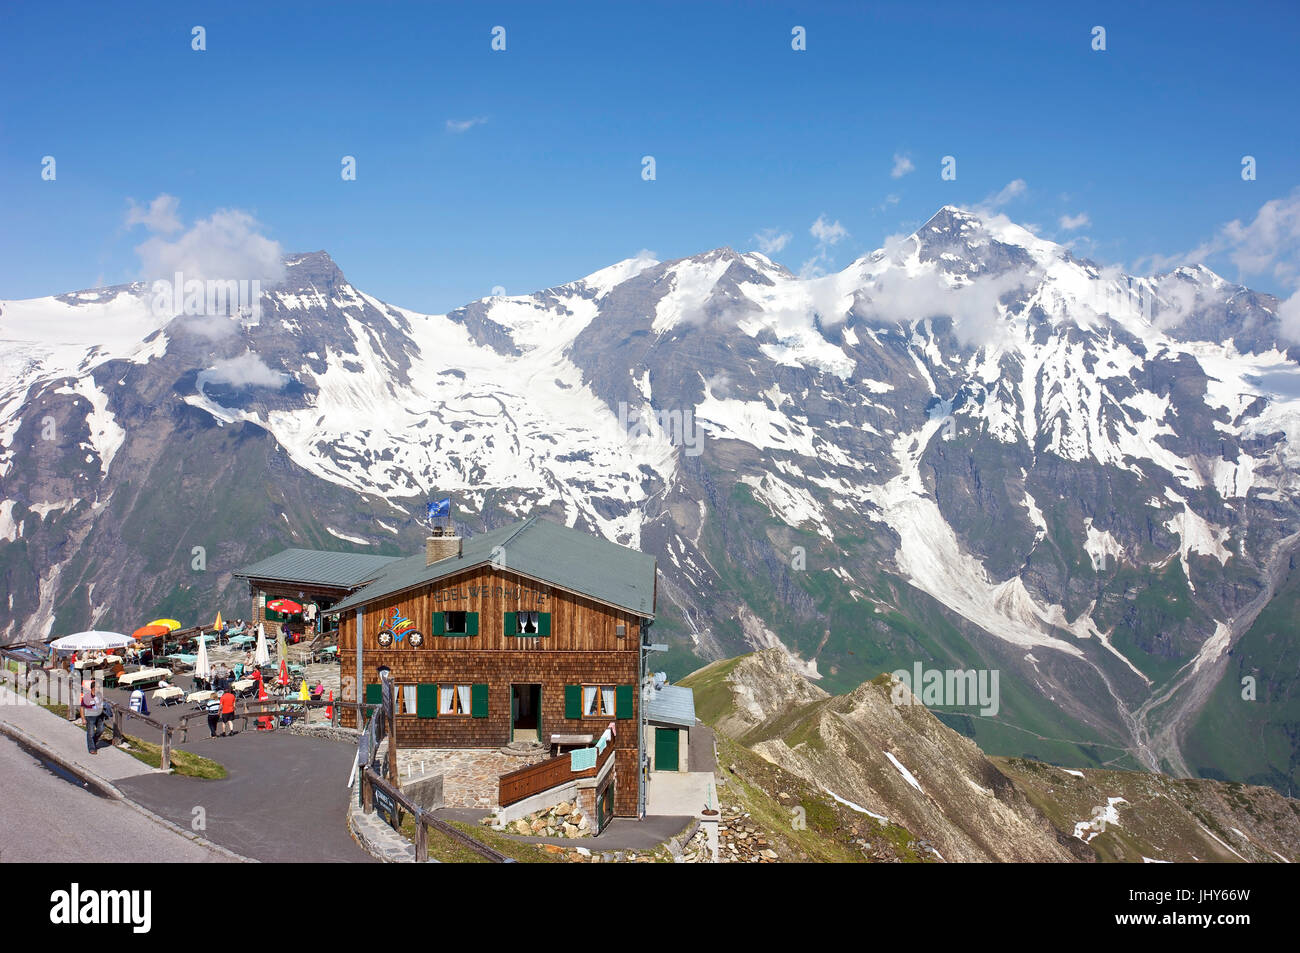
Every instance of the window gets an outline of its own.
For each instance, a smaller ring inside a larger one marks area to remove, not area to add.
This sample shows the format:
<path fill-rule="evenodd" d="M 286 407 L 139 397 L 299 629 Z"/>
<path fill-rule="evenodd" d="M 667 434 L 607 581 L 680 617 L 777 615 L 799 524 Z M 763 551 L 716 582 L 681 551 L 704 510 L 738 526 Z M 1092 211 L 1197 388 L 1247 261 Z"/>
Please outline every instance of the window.
<path fill-rule="evenodd" d="M 432 635 L 437 636 L 449 636 L 456 637 L 475 636 L 479 633 L 477 612 L 460 611 L 432 612 Z"/>
<path fill-rule="evenodd" d="M 464 685 L 439 685 L 438 716 L 471 715 L 471 685 Z"/>
<path fill-rule="evenodd" d="M 522 611 L 505 613 L 503 630 L 506 635 L 523 638 L 548 637 L 551 633 L 551 614 L 547 612 L 541 612 L 533 610 Z"/>
<path fill-rule="evenodd" d="M 401 696 L 401 702 L 400 713 L 408 715 L 413 715 L 417 714 L 417 687 L 413 684 L 405 684 L 400 686 Z"/>
<path fill-rule="evenodd" d="M 615 703 L 615 685 L 582 685 L 583 717 L 614 717 L 616 708 Z"/>

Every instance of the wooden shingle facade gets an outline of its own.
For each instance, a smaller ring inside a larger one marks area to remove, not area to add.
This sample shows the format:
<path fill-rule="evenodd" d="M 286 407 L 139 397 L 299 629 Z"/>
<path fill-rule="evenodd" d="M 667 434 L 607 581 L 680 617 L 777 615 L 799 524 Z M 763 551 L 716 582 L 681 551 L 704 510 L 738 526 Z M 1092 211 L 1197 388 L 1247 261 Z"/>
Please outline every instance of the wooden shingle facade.
<path fill-rule="evenodd" d="M 557 735 L 598 738 L 611 723 L 615 726 L 615 814 L 636 817 L 640 804 L 641 643 L 644 629 L 653 618 L 656 572 L 653 558 L 553 523 L 534 519 L 469 539 L 431 539 L 429 554 L 398 561 L 371 583 L 339 604 L 343 699 L 379 700 L 379 667 L 387 667 L 398 690 L 397 736 L 401 748 L 495 748 L 523 739 L 549 745 Z"/>

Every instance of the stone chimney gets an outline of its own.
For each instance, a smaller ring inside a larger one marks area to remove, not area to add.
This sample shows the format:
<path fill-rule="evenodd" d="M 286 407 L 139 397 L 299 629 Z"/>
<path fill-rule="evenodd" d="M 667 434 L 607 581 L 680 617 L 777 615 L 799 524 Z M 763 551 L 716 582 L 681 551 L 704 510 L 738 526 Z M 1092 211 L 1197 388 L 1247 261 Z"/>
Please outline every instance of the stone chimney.
<path fill-rule="evenodd" d="M 426 541 L 426 565 L 431 565 L 436 562 L 447 558 L 460 556 L 462 551 L 462 538 L 455 534 L 455 530 L 450 527 L 434 527 Z"/>

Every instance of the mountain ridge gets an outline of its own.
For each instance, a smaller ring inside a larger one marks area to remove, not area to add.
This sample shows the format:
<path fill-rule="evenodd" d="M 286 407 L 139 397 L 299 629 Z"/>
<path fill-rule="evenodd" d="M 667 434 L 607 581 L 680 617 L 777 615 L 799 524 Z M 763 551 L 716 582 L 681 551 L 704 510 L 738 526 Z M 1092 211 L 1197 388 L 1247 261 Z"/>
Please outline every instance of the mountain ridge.
<path fill-rule="evenodd" d="M 1288 789 L 1297 770 L 1287 711 L 1296 690 L 1252 668 L 1271 694 L 1243 712 L 1220 691 L 1232 651 L 1273 597 L 1296 549 L 1300 370 L 1279 333 L 1275 302 L 1199 268 L 1137 278 L 1099 268 L 1001 218 L 945 207 L 917 231 L 824 276 L 800 279 L 762 254 L 723 248 L 661 263 L 643 254 L 533 295 L 488 296 L 442 315 L 423 315 L 359 292 L 324 251 L 285 256 L 285 281 L 263 289 L 255 326 L 224 315 L 153 315 L 142 284 L 0 305 L 0 336 L 12 344 L 0 368 L 0 566 L 11 590 L 0 638 L 39 637 L 62 625 L 135 625 L 135 613 L 187 612 L 213 600 L 236 612 L 229 572 L 282 546 L 361 540 L 386 555 L 419 550 L 421 496 L 452 495 L 467 530 L 484 530 L 535 511 L 656 554 L 664 575 L 660 624 L 675 672 L 749 648 L 780 645 L 835 691 L 916 660 L 1004 671 L 1002 715 L 961 722 L 986 748 L 1056 757 L 1200 773 L 1237 759 L 1235 741 L 1208 727 L 1205 705 L 1275 740 L 1241 775 Z M 214 571 L 192 572 L 184 555 L 202 544 Z M 150 571 L 115 574 L 106 567 L 135 559 Z M 1191 732 L 1199 763 L 1182 754 Z"/>

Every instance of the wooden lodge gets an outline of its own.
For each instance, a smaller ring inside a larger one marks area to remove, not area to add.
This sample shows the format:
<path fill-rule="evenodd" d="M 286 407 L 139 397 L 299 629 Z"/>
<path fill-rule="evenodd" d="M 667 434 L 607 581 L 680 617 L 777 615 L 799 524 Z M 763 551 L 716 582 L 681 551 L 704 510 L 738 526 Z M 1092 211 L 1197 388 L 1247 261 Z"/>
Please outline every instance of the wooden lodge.
<path fill-rule="evenodd" d="M 589 773 L 600 779 L 594 797 L 616 816 L 639 816 L 643 802 L 641 715 L 642 637 L 654 617 L 657 565 L 651 556 L 539 518 L 463 539 L 447 529 L 428 538 L 426 554 L 383 564 L 373 579 L 332 606 L 339 619 L 339 650 L 345 701 L 362 685 L 364 701 L 380 701 L 379 667 L 387 667 L 397 688 L 397 737 L 401 748 L 499 748 L 513 742 L 534 741 L 546 746 L 590 747 L 613 724 L 615 735 Z M 355 726 L 353 711 L 346 710 L 343 723 Z"/>

